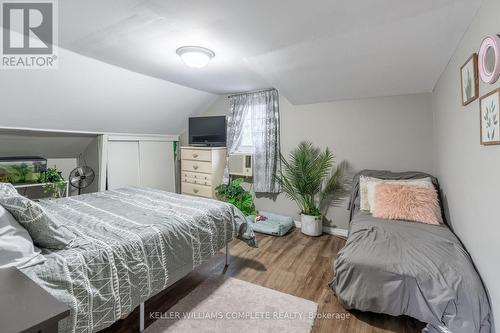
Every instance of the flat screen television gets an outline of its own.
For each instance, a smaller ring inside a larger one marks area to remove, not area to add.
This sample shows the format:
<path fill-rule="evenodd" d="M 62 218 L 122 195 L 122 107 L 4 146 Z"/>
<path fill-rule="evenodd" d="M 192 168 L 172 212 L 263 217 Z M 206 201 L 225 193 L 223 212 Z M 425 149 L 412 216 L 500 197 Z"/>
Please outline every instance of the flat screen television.
<path fill-rule="evenodd" d="M 222 147 L 226 145 L 226 116 L 211 116 L 209 117 L 193 117 L 189 118 L 189 145 L 203 146 Z"/>

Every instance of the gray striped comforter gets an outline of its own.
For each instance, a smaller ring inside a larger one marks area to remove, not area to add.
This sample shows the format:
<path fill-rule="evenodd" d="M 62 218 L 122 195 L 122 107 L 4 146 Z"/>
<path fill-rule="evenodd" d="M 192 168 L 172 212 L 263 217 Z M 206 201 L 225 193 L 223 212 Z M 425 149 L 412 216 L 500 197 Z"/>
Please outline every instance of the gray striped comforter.
<path fill-rule="evenodd" d="M 231 239 L 238 238 L 255 247 L 255 238 L 242 213 L 232 205 L 217 201 L 180 195 L 157 190 L 136 187 L 40 202 L 51 216 L 67 226 L 78 235 L 77 241 L 70 248 L 56 251 L 42 250 L 47 260 L 44 264 L 27 268 L 22 271 L 54 296 L 71 308 L 71 315 L 59 323 L 59 332 L 91 333 L 109 326 L 117 320 L 125 317 L 139 304 L 172 284 L 217 253 Z"/>

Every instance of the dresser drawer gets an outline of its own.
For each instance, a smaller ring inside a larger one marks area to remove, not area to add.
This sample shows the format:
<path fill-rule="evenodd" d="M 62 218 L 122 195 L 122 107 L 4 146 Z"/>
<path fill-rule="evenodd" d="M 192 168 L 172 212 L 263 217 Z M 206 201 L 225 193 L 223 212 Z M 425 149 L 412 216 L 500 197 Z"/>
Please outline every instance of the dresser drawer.
<path fill-rule="evenodd" d="M 183 182 L 194 184 L 197 184 L 202 185 L 211 186 L 211 182 L 210 180 L 206 180 L 199 178 L 183 177 L 182 179 L 182 183 Z"/>
<path fill-rule="evenodd" d="M 181 151 L 181 159 L 184 160 L 190 160 L 207 161 L 211 161 L 211 155 L 212 155 L 211 151 L 207 150 L 184 149 L 183 149 Z"/>
<path fill-rule="evenodd" d="M 196 172 L 182 171 L 181 174 L 181 178 L 193 178 L 201 180 L 210 181 L 211 181 L 211 174 L 200 173 Z"/>
<path fill-rule="evenodd" d="M 198 172 L 205 173 L 212 173 L 212 163 L 210 162 L 197 161 L 187 160 L 183 160 L 182 159 L 181 164 L 182 171 Z"/>
<path fill-rule="evenodd" d="M 195 184 L 187 183 L 183 181 L 181 185 L 182 190 L 182 194 L 186 194 L 205 197 L 210 198 L 212 198 L 212 190 L 211 186 L 207 186 Z"/>

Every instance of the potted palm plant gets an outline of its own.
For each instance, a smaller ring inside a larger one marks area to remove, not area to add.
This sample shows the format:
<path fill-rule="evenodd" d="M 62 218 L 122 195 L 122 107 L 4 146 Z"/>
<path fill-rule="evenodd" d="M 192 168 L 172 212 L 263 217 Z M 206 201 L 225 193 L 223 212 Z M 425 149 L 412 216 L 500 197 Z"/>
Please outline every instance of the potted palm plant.
<path fill-rule="evenodd" d="M 322 216 L 324 216 L 330 206 L 338 206 L 349 193 L 350 181 L 348 174 L 349 164 L 345 161 L 340 162 L 336 167 L 334 164 L 334 156 L 331 151 L 327 148 L 323 151 L 315 147 L 309 142 L 301 142 L 289 155 L 288 161 L 281 154 L 282 169 L 281 173 L 276 176 L 276 180 L 281 186 L 283 190 L 291 200 L 295 201 L 301 210 L 301 229 L 304 234 L 311 236 L 319 236 L 322 232 Z"/>

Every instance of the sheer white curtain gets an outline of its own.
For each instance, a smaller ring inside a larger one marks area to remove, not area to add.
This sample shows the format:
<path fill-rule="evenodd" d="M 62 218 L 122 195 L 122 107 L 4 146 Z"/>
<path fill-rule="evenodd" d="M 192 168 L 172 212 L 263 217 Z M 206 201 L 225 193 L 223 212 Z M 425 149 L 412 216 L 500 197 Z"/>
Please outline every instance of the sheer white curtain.
<path fill-rule="evenodd" d="M 264 91 L 245 94 L 241 94 L 230 97 L 230 115 L 228 121 L 228 132 L 227 142 L 228 154 L 233 154 L 239 152 L 252 152 L 254 156 L 254 175 L 253 179 L 254 187 L 254 191 L 258 193 L 276 193 L 280 192 L 280 187 L 275 181 L 275 176 L 280 167 L 279 153 L 280 149 L 280 129 L 279 106 L 279 96 L 277 90 L 273 89 Z M 248 132 L 250 126 L 250 132 L 252 146 L 248 147 Z M 227 166 L 226 164 L 225 177 L 225 181 L 229 181 Z"/>

